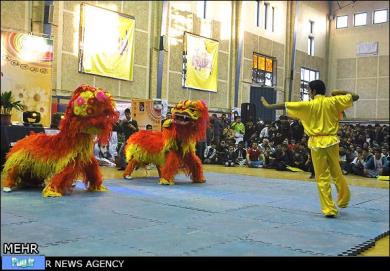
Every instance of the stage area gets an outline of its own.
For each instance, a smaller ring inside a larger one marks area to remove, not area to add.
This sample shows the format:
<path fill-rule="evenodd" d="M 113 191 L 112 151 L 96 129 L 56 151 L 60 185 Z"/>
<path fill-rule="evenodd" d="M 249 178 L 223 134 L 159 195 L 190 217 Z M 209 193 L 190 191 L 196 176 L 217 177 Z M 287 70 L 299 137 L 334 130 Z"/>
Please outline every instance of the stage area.
<path fill-rule="evenodd" d="M 192 184 L 185 175 L 177 175 L 175 186 L 160 186 L 155 176 L 137 178 L 133 180 L 109 179 L 104 182 L 110 191 L 103 193 L 85 193 L 82 183 L 78 183 L 73 194 L 59 198 L 43 199 L 39 190 L 16 191 L 9 194 L 2 192 L 1 203 L 1 228 L 2 242 L 37 242 L 42 256 L 161 256 L 166 255 L 199 256 L 319 256 L 347 254 L 362 248 L 366 244 L 389 230 L 389 189 L 351 186 L 352 198 L 349 209 L 341 209 L 339 217 L 335 219 L 324 218 L 320 212 L 319 202 L 316 185 L 313 181 L 297 181 L 211 172 L 206 172 L 207 184 Z M 336 196 L 335 189 L 332 196 Z"/>

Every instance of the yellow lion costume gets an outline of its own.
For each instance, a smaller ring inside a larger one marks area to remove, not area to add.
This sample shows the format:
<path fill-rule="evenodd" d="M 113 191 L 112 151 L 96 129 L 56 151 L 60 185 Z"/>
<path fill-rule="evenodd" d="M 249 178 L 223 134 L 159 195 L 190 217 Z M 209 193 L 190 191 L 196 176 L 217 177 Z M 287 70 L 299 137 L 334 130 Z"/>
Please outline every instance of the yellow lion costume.
<path fill-rule="evenodd" d="M 174 185 L 174 177 L 181 168 L 188 175 L 190 175 L 193 182 L 201 183 L 205 182 L 201 161 L 195 153 L 195 148 L 196 142 L 204 139 L 206 135 L 206 131 L 209 121 L 207 104 L 202 100 L 193 101 L 187 100 L 183 102 L 180 102 L 171 110 L 172 118 L 164 122 L 162 132 L 154 131 L 140 131 L 129 137 L 125 150 L 126 157 L 128 164 L 123 176 L 130 175 L 136 167 L 143 166 L 152 163 L 156 165 L 160 178 L 160 184 L 167 185 Z"/>

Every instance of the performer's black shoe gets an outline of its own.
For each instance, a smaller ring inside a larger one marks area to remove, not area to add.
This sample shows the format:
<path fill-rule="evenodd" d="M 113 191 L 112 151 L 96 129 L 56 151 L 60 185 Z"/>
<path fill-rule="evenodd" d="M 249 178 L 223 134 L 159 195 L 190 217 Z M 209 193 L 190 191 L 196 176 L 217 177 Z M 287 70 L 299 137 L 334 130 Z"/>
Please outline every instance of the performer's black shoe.
<path fill-rule="evenodd" d="M 336 216 L 337 215 L 333 215 L 329 214 L 330 215 L 325 215 L 326 218 L 335 218 Z"/>

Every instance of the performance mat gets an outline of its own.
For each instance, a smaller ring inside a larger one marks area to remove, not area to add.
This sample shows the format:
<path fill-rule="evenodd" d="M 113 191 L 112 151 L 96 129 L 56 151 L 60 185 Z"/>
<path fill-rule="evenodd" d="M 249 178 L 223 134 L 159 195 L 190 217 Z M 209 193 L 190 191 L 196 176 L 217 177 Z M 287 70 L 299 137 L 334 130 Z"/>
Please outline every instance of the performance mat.
<path fill-rule="evenodd" d="M 389 189 L 382 189 L 350 186 L 352 198 L 348 209 L 341 209 L 338 218 L 325 218 L 321 213 L 316 183 L 227 174 L 205 173 L 207 182 L 203 184 L 194 184 L 184 175 L 175 176 L 176 186 L 160 186 L 156 177 L 137 178 L 132 180 L 116 179 L 108 180 L 104 182 L 110 192 L 85 192 L 83 184 L 78 183 L 72 195 L 59 198 L 43 198 L 39 190 L 23 190 L 6 193 L 2 192 L 1 203 L 1 230 L 2 242 L 37 242 L 41 255 L 50 256 L 178 256 L 299 256 L 356 255 L 374 244 L 375 240 L 387 234 L 389 230 Z M 333 197 L 338 196 L 333 186 Z"/>

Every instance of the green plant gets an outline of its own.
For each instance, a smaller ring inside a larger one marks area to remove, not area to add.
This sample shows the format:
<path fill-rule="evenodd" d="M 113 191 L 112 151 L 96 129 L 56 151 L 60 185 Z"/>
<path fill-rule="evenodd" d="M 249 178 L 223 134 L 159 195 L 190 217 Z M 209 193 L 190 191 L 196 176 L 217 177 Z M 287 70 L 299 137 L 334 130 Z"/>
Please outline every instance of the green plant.
<path fill-rule="evenodd" d="M 13 98 L 11 91 L 1 92 L 1 99 L 0 108 L 1 114 L 9 115 L 11 113 L 12 109 L 17 109 L 15 110 L 23 111 L 25 107 L 21 102 L 22 101 L 14 101 Z"/>

